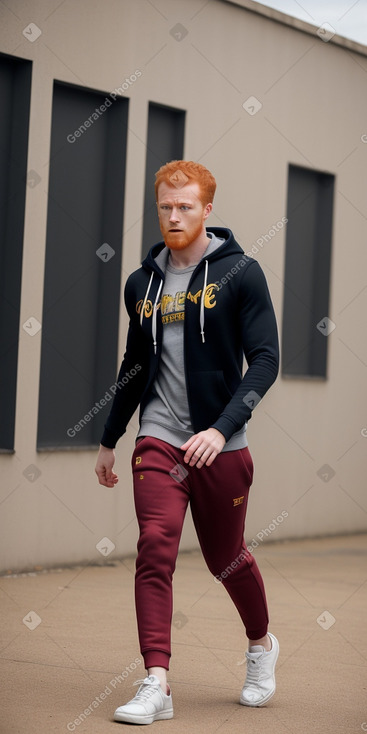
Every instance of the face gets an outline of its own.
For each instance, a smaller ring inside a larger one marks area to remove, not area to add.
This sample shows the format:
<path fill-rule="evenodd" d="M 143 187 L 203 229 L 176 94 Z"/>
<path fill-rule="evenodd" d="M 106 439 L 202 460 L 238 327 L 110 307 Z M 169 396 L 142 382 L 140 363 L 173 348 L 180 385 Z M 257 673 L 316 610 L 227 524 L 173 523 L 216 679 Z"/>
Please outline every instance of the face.
<path fill-rule="evenodd" d="M 204 223 L 212 209 L 212 204 L 203 205 L 200 199 L 200 187 L 198 183 L 190 183 L 178 188 L 162 182 L 158 188 L 158 199 L 157 204 L 160 227 L 166 246 L 173 250 L 180 250 L 184 249 L 197 239 L 205 229 Z"/>

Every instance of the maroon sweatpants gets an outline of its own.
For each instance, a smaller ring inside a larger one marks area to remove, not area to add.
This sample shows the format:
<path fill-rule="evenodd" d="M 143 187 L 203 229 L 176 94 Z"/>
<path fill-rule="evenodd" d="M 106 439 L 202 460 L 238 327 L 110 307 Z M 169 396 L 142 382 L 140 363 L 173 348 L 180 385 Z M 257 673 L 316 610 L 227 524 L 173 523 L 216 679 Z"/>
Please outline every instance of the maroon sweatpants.
<path fill-rule="evenodd" d="M 246 547 L 243 535 L 249 490 L 253 475 L 253 462 L 248 448 L 219 454 L 210 467 L 190 467 L 183 462 L 184 452 L 161 440 L 147 436 L 138 441 L 132 457 L 135 507 L 140 531 L 136 564 L 135 589 L 136 608 L 140 647 L 146 667 L 160 666 L 168 669 L 171 652 L 170 638 L 172 611 L 172 581 L 185 514 L 189 501 L 194 523 L 204 558 L 210 571 L 225 587 L 240 614 L 248 639 L 259 639 L 267 633 L 268 615 L 264 585 L 256 561 Z"/>

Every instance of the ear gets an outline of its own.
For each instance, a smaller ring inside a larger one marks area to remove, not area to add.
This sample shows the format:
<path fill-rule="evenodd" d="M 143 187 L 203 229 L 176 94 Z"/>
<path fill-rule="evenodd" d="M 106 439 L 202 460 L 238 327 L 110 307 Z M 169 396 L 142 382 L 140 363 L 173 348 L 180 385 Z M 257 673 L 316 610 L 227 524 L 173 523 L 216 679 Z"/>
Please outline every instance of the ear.
<path fill-rule="evenodd" d="M 203 219 L 206 220 L 209 216 L 213 208 L 213 204 L 211 203 L 209 203 L 205 206 L 203 214 Z"/>

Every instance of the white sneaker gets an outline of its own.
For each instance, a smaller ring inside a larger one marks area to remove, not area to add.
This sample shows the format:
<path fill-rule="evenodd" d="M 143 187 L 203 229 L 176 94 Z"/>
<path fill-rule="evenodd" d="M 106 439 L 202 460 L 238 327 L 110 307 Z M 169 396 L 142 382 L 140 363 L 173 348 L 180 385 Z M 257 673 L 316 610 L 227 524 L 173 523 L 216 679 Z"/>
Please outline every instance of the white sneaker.
<path fill-rule="evenodd" d="M 150 724 L 157 720 L 170 719 L 173 717 L 172 695 L 165 694 L 162 689 L 158 677 L 154 675 L 150 675 L 144 679 L 136 681 L 136 684 L 141 684 L 134 698 L 124 705 L 117 708 L 114 714 L 115 721 L 139 724 Z"/>
<path fill-rule="evenodd" d="M 274 671 L 279 652 L 279 644 L 275 636 L 270 633 L 268 633 L 272 643 L 272 647 L 270 651 L 266 651 L 263 646 L 255 646 L 252 650 L 254 651 L 245 653 L 247 661 L 247 674 L 245 682 L 240 698 L 240 704 L 248 706 L 259 707 L 267 703 L 274 694 L 276 689 Z"/>

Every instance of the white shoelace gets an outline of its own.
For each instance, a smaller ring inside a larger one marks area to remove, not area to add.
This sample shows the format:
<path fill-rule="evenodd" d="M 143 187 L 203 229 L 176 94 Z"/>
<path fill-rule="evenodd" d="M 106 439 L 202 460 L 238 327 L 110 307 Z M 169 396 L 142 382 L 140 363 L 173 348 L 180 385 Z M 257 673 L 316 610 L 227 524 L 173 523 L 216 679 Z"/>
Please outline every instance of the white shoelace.
<path fill-rule="evenodd" d="M 249 685 L 258 683 L 260 676 L 262 667 L 261 664 L 261 658 L 254 660 L 248 657 L 247 672 L 246 678 L 245 685 Z"/>
<path fill-rule="evenodd" d="M 142 679 L 136 681 L 133 685 L 140 685 L 140 687 L 135 695 L 134 700 L 138 699 L 141 701 L 145 701 L 154 693 L 155 693 L 158 688 L 158 684 L 153 683 L 150 681 L 146 683 L 146 679 Z"/>

